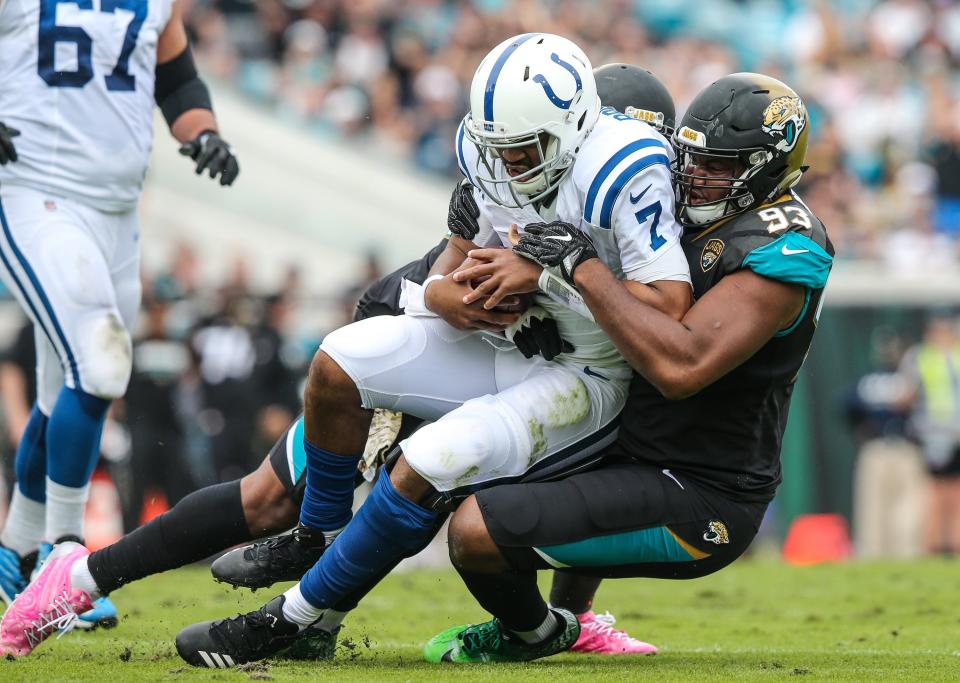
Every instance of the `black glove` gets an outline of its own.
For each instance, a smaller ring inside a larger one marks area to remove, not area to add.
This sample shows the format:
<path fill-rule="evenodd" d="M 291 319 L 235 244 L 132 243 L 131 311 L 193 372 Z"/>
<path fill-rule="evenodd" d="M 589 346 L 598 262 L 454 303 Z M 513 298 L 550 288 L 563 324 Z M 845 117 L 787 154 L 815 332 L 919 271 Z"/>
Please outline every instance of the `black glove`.
<path fill-rule="evenodd" d="M 474 186 L 466 180 L 457 184 L 451 196 L 448 212 L 448 228 L 451 233 L 467 240 L 473 240 L 479 231 L 478 220 L 480 213 L 473 195 Z"/>
<path fill-rule="evenodd" d="M 513 340 L 519 351 L 528 359 L 537 354 L 541 355 L 549 362 L 562 353 L 571 353 L 575 347 L 569 342 L 561 337 L 555 320 L 551 317 L 541 317 L 533 316 L 514 333 Z"/>
<path fill-rule="evenodd" d="M 515 253 L 534 261 L 544 267 L 559 267 L 562 277 L 573 286 L 573 276 L 575 268 L 585 260 L 598 257 L 596 249 L 588 235 L 567 222 L 554 221 L 549 223 L 535 223 L 526 225 L 519 242 L 514 248 Z"/>
<path fill-rule="evenodd" d="M 239 174 L 239 165 L 229 146 L 215 131 L 207 130 L 201 133 L 194 139 L 183 144 L 180 148 L 180 154 L 187 156 L 196 162 L 196 174 L 201 174 L 206 168 L 211 179 L 220 174 L 220 184 L 224 186 L 231 185 Z"/>
<path fill-rule="evenodd" d="M 20 131 L 4 124 L 0 121 L 0 165 L 4 165 L 9 162 L 15 162 L 18 158 L 16 150 L 13 144 L 12 138 L 20 135 Z"/>

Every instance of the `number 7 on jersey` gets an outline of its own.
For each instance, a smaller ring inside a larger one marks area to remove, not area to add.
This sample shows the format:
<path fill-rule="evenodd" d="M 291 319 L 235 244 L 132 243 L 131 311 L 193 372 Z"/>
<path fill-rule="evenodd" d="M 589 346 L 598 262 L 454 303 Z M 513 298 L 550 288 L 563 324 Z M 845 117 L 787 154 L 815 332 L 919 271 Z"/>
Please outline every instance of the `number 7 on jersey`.
<path fill-rule="evenodd" d="M 657 233 L 657 229 L 662 212 L 662 206 L 660 201 L 658 201 L 636 212 L 635 216 L 639 224 L 643 224 L 646 220 L 652 216 L 652 221 L 650 229 L 650 245 L 652 250 L 655 251 L 666 243 L 666 239 Z"/>

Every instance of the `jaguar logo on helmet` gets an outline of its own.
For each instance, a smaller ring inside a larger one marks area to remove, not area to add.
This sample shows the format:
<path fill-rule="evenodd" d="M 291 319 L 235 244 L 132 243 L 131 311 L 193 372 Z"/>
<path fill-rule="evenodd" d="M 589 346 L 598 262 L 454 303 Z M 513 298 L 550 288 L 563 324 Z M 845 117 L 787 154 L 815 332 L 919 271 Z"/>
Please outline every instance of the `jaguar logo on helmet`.
<path fill-rule="evenodd" d="M 799 98 L 792 96 L 781 96 L 772 100 L 763 113 L 762 130 L 768 134 L 782 139 L 775 145 L 775 148 L 784 152 L 788 152 L 793 149 L 806 125 L 806 110 Z"/>

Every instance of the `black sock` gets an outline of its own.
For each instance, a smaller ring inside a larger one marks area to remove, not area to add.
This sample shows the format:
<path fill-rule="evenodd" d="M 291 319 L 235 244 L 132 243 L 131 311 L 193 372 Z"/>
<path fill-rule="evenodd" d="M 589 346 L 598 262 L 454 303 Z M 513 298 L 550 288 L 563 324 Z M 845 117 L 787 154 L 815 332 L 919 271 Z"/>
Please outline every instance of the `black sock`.
<path fill-rule="evenodd" d="M 88 559 L 88 567 L 101 592 L 105 595 L 129 582 L 200 560 L 227 548 L 251 540 L 242 505 L 240 480 L 206 487 L 183 498 L 170 510 L 127 535 L 115 543 L 91 554 Z"/>
<path fill-rule="evenodd" d="M 561 571 L 555 571 L 550 593 L 550 605 L 566 609 L 575 614 L 580 615 L 590 610 L 597 590 L 602 580 L 601 578 L 579 575 Z"/>
<path fill-rule="evenodd" d="M 467 587 L 482 607 L 498 618 L 503 625 L 511 631 L 531 631 L 539 627 L 547 617 L 548 608 L 539 591 L 537 584 L 535 571 L 524 572 L 508 571 L 497 573 L 475 573 L 458 570 Z"/>

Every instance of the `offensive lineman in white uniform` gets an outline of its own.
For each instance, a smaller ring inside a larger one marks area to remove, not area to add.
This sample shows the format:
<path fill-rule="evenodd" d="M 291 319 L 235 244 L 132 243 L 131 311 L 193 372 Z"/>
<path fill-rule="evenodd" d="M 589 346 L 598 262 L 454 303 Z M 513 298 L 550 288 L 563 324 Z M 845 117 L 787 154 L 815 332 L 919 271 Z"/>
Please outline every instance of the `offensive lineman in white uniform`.
<path fill-rule="evenodd" d="M 405 290 L 406 315 L 373 317 L 330 333 L 314 358 L 305 394 L 305 450 L 307 454 L 307 487 L 299 522 L 329 547 L 298 584 L 254 613 L 188 627 L 177 636 L 178 653 L 191 664 L 202 666 L 230 665 L 270 656 L 294 640 L 299 630 L 313 625 L 333 630 L 343 617 L 344 605 L 353 604 L 401 559 L 418 551 L 437 532 L 445 503 L 479 488 L 564 469 L 596 453 L 613 439 L 631 370 L 596 324 L 572 309 L 574 294 L 536 264 L 509 250 L 512 224 L 524 229 L 553 219 L 572 222 L 598 242 L 602 260 L 625 279 L 634 295 L 679 319 L 692 302 L 690 279 L 673 212 L 669 143 L 646 123 L 600 108 L 590 62 L 578 47 L 562 37 L 539 33 L 517 36 L 497 46 L 481 63 L 471 85 L 471 109 L 456 137 L 461 170 L 475 186 L 481 229 L 475 244 L 454 236 L 422 288 L 410 284 Z M 510 330 L 520 314 L 483 310 L 483 302 L 463 303 L 471 289 L 448 275 L 464 262 L 466 250 L 492 244 L 515 264 L 511 275 L 537 295 L 527 315 L 553 315 L 561 335 L 576 347 L 549 362 L 538 356 L 527 359 L 497 331 Z M 401 444 L 403 453 L 388 476 L 382 476 L 352 522 L 353 479 L 369 426 L 371 408 L 388 408 L 434 420 Z M 556 629 L 553 612 L 537 632 L 517 635 L 535 641 Z"/>
<path fill-rule="evenodd" d="M 17 485 L 0 542 L 0 596 L 8 603 L 24 586 L 38 554 L 60 540 L 83 538 L 82 523 L 90 477 L 98 457 L 102 425 L 111 400 L 123 396 L 131 373 L 131 331 L 140 302 L 138 202 L 152 146 L 154 101 L 160 107 L 174 137 L 182 143 L 181 151 L 223 185 L 231 184 L 239 172 L 237 161 L 218 133 L 209 95 L 194 66 L 177 2 L 163 0 L 0 0 L 0 276 L 34 324 L 37 355 L 38 395 L 16 455 Z M 109 603 L 101 603 L 77 624 L 116 621 L 116 612 Z"/>

